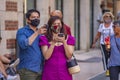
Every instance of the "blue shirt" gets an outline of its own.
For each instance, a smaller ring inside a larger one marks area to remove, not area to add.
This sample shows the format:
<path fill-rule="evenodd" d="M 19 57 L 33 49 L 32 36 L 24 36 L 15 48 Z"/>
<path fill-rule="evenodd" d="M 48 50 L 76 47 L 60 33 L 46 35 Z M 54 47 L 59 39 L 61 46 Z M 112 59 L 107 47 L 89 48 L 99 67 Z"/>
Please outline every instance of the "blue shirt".
<path fill-rule="evenodd" d="M 117 41 L 118 48 L 119 47 L 120 49 L 120 38 L 116 38 L 113 36 L 115 35 L 111 36 L 111 40 L 110 38 L 111 44 L 111 52 L 110 59 L 108 65 L 108 67 L 115 66 L 120 66 L 120 52 L 117 47 L 116 44 Z M 116 40 L 116 41 L 115 43 L 115 38 Z"/>
<path fill-rule="evenodd" d="M 28 38 L 35 32 L 31 29 L 30 29 L 29 25 L 27 25 L 22 28 L 18 30 L 16 37 L 19 49 L 19 54 L 20 62 L 18 66 L 18 70 L 21 69 L 25 68 L 26 69 L 30 70 L 34 72 L 41 72 L 42 67 L 41 66 L 43 57 L 39 46 L 39 41 L 40 35 L 38 35 L 32 44 L 33 45 L 29 45 Z"/>

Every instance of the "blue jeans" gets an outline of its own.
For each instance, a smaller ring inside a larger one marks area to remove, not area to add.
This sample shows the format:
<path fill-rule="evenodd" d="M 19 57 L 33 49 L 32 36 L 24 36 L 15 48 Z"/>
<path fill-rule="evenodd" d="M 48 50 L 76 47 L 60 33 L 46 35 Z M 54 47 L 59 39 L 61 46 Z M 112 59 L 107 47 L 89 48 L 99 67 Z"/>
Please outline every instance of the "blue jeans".
<path fill-rule="evenodd" d="M 119 80 L 120 67 L 120 66 L 112 66 L 109 68 L 110 72 L 110 80 Z"/>
<path fill-rule="evenodd" d="M 41 73 L 34 72 L 26 69 L 22 69 L 18 71 L 18 72 L 20 76 L 20 80 L 41 80 Z"/>

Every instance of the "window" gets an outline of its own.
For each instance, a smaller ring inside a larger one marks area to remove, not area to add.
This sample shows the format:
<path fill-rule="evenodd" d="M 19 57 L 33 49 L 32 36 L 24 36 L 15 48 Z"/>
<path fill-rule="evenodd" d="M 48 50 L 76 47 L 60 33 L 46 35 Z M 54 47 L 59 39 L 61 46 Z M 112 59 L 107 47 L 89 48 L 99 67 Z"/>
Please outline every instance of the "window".
<path fill-rule="evenodd" d="M 23 12 L 24 10 L 24 26 L 26 24 L 25 15 L 28 10 L 32 9 L 36 9 L 36 0 L 24 0 L 24 5 L 23 10 L 24 8 Z"/>

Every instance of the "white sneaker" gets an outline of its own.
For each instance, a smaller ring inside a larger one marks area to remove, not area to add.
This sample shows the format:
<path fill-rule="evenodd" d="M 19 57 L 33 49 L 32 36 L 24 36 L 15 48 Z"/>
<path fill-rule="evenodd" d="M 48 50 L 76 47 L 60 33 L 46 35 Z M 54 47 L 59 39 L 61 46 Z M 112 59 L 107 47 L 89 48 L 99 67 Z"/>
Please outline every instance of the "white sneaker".
<path fill-rule="evenodd" d="M 9 75 L 7 76 L 7 80 L 16 80 L 17 76 L 18 75 L 13 76 Z"/>
<path fill-rule="evenodd" d="M 14 63 L 10 64 L 10 67 L 16 67 L 19 63 L 20 62 L 19 58 L 17 58 Z"/>

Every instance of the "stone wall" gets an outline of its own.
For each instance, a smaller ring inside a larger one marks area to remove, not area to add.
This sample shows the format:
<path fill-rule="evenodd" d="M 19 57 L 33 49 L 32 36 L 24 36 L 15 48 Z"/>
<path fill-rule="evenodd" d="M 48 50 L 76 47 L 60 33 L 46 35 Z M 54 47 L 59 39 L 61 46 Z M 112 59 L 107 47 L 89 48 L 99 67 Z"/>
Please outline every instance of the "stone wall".
<path fill-rule="evenodd" d="M 16 32 L 19 28 L 23 26 L 23 0 L 0 0 L 0 5 L 1 3 L 0 8 L 0 32 L 2 39 L 0 46 L 0 54 L 11 53 L 17 53 L 15 52 L 16 50 Z"/>

